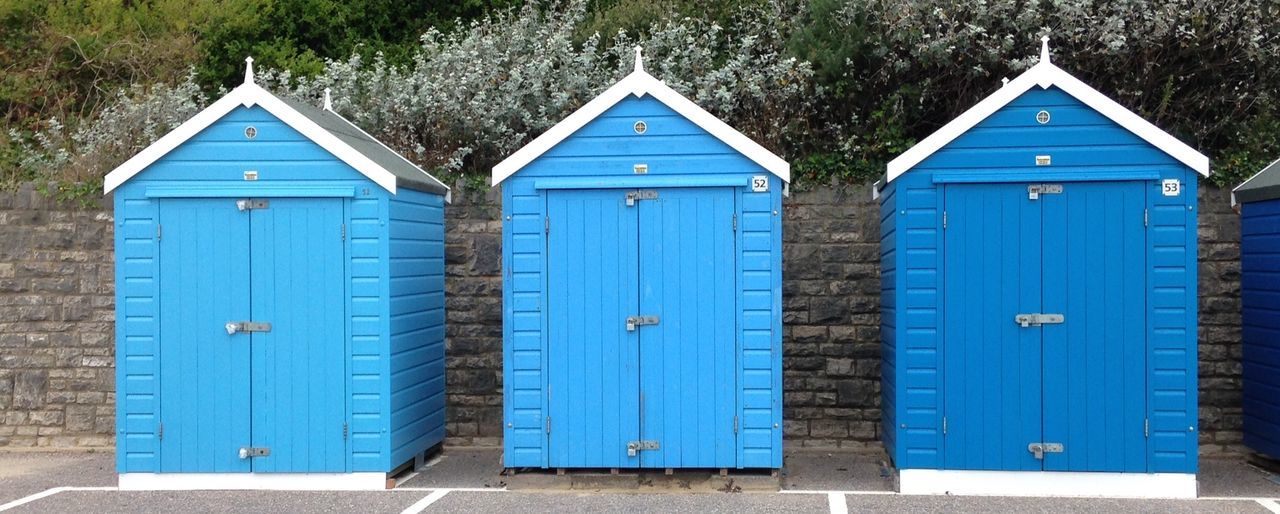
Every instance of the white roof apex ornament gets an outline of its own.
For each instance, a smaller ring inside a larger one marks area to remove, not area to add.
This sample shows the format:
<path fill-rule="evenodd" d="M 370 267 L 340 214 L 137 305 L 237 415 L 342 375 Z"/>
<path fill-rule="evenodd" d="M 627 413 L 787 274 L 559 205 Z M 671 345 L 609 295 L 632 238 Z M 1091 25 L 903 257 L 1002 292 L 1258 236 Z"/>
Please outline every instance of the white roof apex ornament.
<path fill-rule="evenodd" d="M 250 56 L 245 58 L 246 66 L 245 77 L 244 84 L 254 84 L 255 80 L 254 76 L 253 63 L 253 58 Z"/>
<path fill-rule="evenodd" d="M 1050 63 L 1049 42 L 1050 38 L 1047 34 L 1041 38 L 1042 44 L 1040 59 L 1040 63 Z"/>
<path fill-rule="evenodd" d="M 331 91 L 330 88 L 325 88 L 324 90 L 323 109 L 327 111 L 332 111 Z"/>
<path fill-rule="evenodd" d="M 642 51 L 642 47 L 638 45 L 635 48 L 635 63 L 634 72 L 643 72 Z"/>

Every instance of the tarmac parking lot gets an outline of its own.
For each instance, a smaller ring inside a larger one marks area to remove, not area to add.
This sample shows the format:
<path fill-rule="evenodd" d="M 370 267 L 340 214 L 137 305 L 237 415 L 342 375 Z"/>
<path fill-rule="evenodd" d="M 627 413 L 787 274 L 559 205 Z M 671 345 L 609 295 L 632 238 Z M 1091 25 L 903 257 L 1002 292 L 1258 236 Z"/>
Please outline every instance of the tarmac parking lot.
<path fill-rule="evenodd" d="M 426 467 L 399 478 L 396 489 L 369 492 L 199 491 L 116 491 L 113 453 L 0 452 L 0 512 L 91 512 L 96 514 L 120 512 L 404 512 L 812 512 L 1162 512 L 1251 512 L 1280 514 L 1280 477 L 1252 466 L 1242 459 L 1204 459 L 1201 464 L 1199 500 L 918 496 L 896 495 L 877 457 L 859 453 L 803 450 L 787 452 L 787 466 L 781 475 L 731 473 L 726 479 L 710 474 L 645 475 L 571 474 L 564 476 L 543 472 L 502 473 L 497 449 L 446 449 L 432 459 Z"/>

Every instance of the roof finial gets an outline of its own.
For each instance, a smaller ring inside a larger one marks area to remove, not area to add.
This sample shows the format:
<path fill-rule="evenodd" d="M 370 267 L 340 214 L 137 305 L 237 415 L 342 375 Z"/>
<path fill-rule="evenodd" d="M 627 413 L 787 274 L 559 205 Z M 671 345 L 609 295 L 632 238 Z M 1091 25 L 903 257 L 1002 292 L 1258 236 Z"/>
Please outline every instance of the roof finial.
<path fill-rule="evenodd" d="M 642 54 L 642 47 L 638 45 L 635 48 L 635 71 L 639 72 L 643 71 Z"/>
<path fill-rule="evenodd" d="M 332 111 L 332 103 L 331 99 L 330 88 L 324 88 L 324 98 L 323 109 L 328 111 Z"/>
<path fill-rule="evenodd" d="M 254 83 L 253 58 L 250 56 L 245 58 L 246 66 L 245 77 L 244 84 L 250 84 Z"/>
<path fill-rule="evenodd" d="M 1001 79 L 1002 81 L 1002 86 L 1007 86 L 1009 82 L 1009 78 L 1005 77 Z"/>
<path fill-rule="evenodd" d="M 1042 44 L 1040 60 L 1041 63 L 1050 63 L 1049 44 L 1049 35 L 1042 36 Z"/>

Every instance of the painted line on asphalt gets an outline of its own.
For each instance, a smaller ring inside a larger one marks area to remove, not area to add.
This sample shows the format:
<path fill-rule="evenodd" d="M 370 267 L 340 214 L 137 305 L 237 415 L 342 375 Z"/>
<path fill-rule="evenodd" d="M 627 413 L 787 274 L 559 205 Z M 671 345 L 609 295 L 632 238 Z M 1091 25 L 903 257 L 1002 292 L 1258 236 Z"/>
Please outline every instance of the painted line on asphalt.
<path fill-rule="evenodd" d="M 1263 507 L 1267 509 L 1271 512 L 1275 514 L 1280 514 L 1280 503 L 1277 503 L 1277 501 L 1268 499 L 1259 499 L 1254 500 Z"/>
<path fill-rule="evenodd" d="M 440 489 L 432 492 L 415 503 L 402 511 L 401 514 L 416 514 L 421 512 L 434 503 L 448 494 L 451 491 L 447 489 Z"/>
<path fill-rule="evenodd" d="M 844 494 L 836 493 L 831 493 L 827 494 L 829 507 L 831 514 L 848 514 L 848 508 L 845 496 Z"/>
<path fill-rule="evenodd" d="M 825 495 L 837 494 L 842 495 L 897 495 L 901 494 L 894 491 L 872 490 L 780 490 L 779 493 L 784 494 L 802 494 Z"/>
<path fill-rule="evenodd" d="M 407 492 L 444 491 L 453 492 L 509 492 L 505 487 L 499 488 L 468 488 L 464 487 L 458 488 L 420 487 L 399 487 L 389 491 L 394 492 L 400 491 Z"/>
<path fill-rule="evenodd" d="M 77 487 L 64 486 L 60 487 L 56 487 L 37 493 L 0 505 L 0 511 L 4 511 L 63 492 L 70 491 L 112 491 L 118 489 L 115 487 Z"/>

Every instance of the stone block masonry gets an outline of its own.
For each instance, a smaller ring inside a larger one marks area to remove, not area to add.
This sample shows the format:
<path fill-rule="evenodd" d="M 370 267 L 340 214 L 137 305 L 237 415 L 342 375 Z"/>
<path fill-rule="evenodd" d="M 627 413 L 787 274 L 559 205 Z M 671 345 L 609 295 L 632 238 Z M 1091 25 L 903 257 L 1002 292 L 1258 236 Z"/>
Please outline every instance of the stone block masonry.
<path fill-rule="evenodd" d="M 114 416 L 112 219 L 108 202 L 87 208 L 55 204 L 27 185 L 15 191 L 0 193 L 0 447 L 108 447 L 113 444 Z M 866 186 L 833 185 L 794 192 L 784 203 L 784 436 L 789 446 L 879 448 L 880 385 L 878 208 Z M 446 212 L 447 373 L 448 445 L 498 445 L 502 434 L 501 247 L 500 195 L 496 192 L 458 193 Z M 1204 186 L 1200 198 L 1200 335 L 1201 451 L 1206 454 L 1241 451 L 1239 217 L 1230 210 L 1226 191 Z"/>

